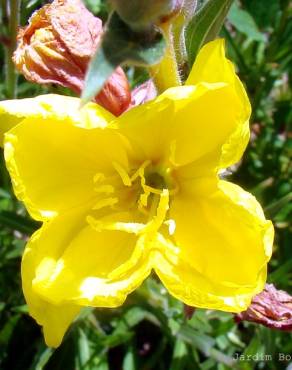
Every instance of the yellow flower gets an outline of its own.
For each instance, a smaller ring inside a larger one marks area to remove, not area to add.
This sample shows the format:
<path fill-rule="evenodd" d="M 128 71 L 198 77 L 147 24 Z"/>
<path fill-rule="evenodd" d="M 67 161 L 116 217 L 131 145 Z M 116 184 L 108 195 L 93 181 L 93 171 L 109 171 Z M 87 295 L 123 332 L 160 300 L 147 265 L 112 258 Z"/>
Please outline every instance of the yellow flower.
<path fill-rule="evenodd" d="M 266 220 L 261 207 L 253 196 L 231 183 L 219 179 L 218 172 L 239 160 L 248 142 L 250 106 L 246 93 L 231 64 L 224 56 L 224 45 L 221 39 L 208 44 L 201 50 L 185 86 L 171 88 L 151 102 L 133 109 L 117 118 L 92 102 L 78 112 L 79 99 L 47 94 L 36 98 L 1 103 L 1 125 L 16 125 L 5 134 L 5 158 L 16 196 L 23 201 L 32 217 L 43 222 L 43 226 L 34 234 L 26 247 L 22 263 L 23 287 L 30 313 L 44 329 L 47 345 L 58 347 L 67 328 L 83 306 L 114 307 L 121 305 L 129 294 L 154 270 L 170 293 L 188 305 L 234 312 L 240 312 L 247 308 L 253 296 L 263 289 L 266 278 L 267 262 L 271 256 L 273 229 L 271 222 Z"/>

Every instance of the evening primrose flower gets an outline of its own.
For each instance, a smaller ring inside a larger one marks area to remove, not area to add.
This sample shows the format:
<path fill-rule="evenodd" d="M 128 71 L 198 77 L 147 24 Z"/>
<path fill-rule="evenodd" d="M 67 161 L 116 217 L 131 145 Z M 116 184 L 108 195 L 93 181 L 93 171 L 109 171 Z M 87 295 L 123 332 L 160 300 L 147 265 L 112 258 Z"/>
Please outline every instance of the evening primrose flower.
<path fill-rule="evenodd" d="M 171 88 L 152 101 L 136 107 L 116 118 L 96 104 L 90 103 L 78 111 L 80 99 L 54 95 L 1 103 L 1 126 L 12 127 L 5 135 L 4 145 L 6 164 L 11 176 L 15 194 L 22 201 L 33 218 L 43 222 L 43 226 L 32 237 L 26 247 L 22 262 L 22 275 L 23 287 L 30 313 L 44 329 L 46 343 L 50 346 L 58 346 L 70 324 L 83 306 L 114 307 L 121 305 L 129 294 L 154 270 L 170 293 L 187 305 L 240 313 L 247 308 L 253 296 L 263 289 L 266 278 L 267 263 L 272 252 L 273 230 L 271 222 L 266 220 L 261 207 L 253 196 L 236 185 L 219 179 L 218 172 L 240 160 L 249 138 L 250 105 L 246 93 L 231 64 L 224 56 L 223 40 L 216 40 L 204 46 L 198 56 L 185 86 Z"/>

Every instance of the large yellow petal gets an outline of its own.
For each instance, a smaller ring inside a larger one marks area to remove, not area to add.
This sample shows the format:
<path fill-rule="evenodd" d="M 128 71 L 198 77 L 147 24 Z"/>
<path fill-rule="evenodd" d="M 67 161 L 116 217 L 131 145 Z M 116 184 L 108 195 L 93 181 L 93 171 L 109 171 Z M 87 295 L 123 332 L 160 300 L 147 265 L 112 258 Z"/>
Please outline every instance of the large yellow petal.
<path fill-rule="evenodd" d="M 259 204 L 254 197 L 237 186 L 220 180 L 217 186 L 209 196 L 201 197 L 193 193 L 191 183 L 182 191 L 173 202 L 170 211 L 170 218 L 175 221 L 176 228 L 171 242 L 178 248 L 176 253 L 166 248 L 164 254 L 158 254 L 155 269 L 163 282 L 170 292 L 179 299 L 192 306 L 235 312 L 239 312 L 247 308 L 253 296 L 263 289 L 266 277 L 267 262 L 271 257 L 273 237 L 273 228 L 271 222 L 266 220 Z"/>
<path fill-rule="evenodd" d="M 73 234 L 71 224 L 64 240 L 58 241 L 60 247 L 57 254 L 48 253 L 46 247 L 53 237 L 52 225 L 45 236 L 41 235 L 36 241 L 43 256 L 37 267 L 33 283 L 33 290 L 44 299 L 53 304 L 59 305 L 72 304 L 87 306 L 108 307 L 115 307 L 121 305 L 129 293 L 136 289 L 149 274 L 151 270 L 151 260 L 149 256 L 150 250 L 146 248 L 142 238 L 130 232 L 115 230 L 115 226 L 109 226 L 113 221 L 117 221 L 121 226 L 121 221 L 132 221 L 131 215 L 119 213 L 116 217 L 112 215 L 87 223 L 85 218 L 76 226 Z M 68 221 L 61 217 L 52 224 L 57 223 L 61 233 L 65 234 L 63 229 L 68 229 Z M 104 228 L 96 225 L 108 225 Z"/>
<path fill-rule="evenodd" d="M 233 64 L 226 58 L 225 53 L 225 43 L 224 39 L 217 39 L 204 45 L 199 52 L 193 65 L 190 73 L 186 82 L 186 85 L 195 85 L 201 82 L 213 83 L 224 82 L 230 84 L 234 84 L 238 81 L 238 77 L 236 75 Z"/>
<path fill-rule="evenodd" d="M 120 137 L 114 129 L 106 128 L 96 128 L 87 130 L 71 124 L 69 120 L 37 119 L 30 118 L 23 121 L 8 132 L 5 136 L 5 154 L 6 164 L 11 176 L 15 194 L 23 202 L 34 219 L 44 220 L 73 207 L 92 201 L 96 195 L 95 191 L 94 176 L 98 173 L 110 176 L 116 173 L 112 165 L 113 160 L 127 169 L 127 157 Z"/>
<path fill-rule="evenodd" d="M 223 145 L 229 141 L 230 136 L 236 131 L 238 126 L 248 119 L 244 105 L 234 86 L 224 82 L 215 84 L 205 83 L 200 83 L 194 86 L 187 86 L 172 88 L 168 90 L 155 100 L 144 105 L 139 106 L 124 114 L 116 121 L 120 132 L 129 139 L 133 149 L 132 156 L 139 161 L 149 159 L 156 163 L 171 161 L 176 165 L 185 165 L 200 160 L 205 157 L 212 157 L 212 161 L 205 162 L 204 167 L 214 171 L 219 165 Z"/>
<path fill-rule="evenodd" d="M 200 51 L 193 66 L 189 76 L 186 82 L 186 85 L 195 85 L 201 83 L 225 83 L 233 87 L 241 103 L 242 115 L 242 119 L 237 121 L 237 124 L 234 128 L 234 130 L 225 144 L 222 148 L 222 154 L 220 162 L 220 168 L 225 168 L 239 161 L 247 145 L 249 138 L 249 125 L 248 121 L 251 113 L 251 107 L 245 90 L 243 85 L 235 72 L 234 66 L 225 56 L 224 39 L 218 39 L 206 44 Z"/>
<path fill-rule="evenodd" d="M 44 224 L 31 238 L 26 247 L 22 260 L 22 284 L 24 293 L 29 309 L 30 315 L 43 327 L 45 339 L 48 346 L 57 347 L 61 342 L 65 332 L 80 310 L 79 306 L 73 304 L 55 305 L 40 297 L 32 288 L 32 283 L 35 278 L 38 267 L 45 259 L 49 264 L 49 261 L 53 261 L 61 255 L 75 233 L 78 233 L 79 228 L 84 224 L 86 213 L 85 209 L 78 209 L 68 215 L 62 217 Z"/>
<path fill-rule="evenodd" d="M 14 100 L 0 101 L 0 146 L 2 146 L 4 134 L 16 125 L 26 118 L 41 119 L 41 118 L 62 120 L 66 120 L 77 126 L 85 128 L 104 127 L 112 120 L 114 116 L 103 108 L 98 105 L 93 103 L 89 103 L 80 110 L 80 99 L 66 96 L 51 94 L 43 95 L 33 98 Z"/>
<path fill-rule="evenodd" d="M 22 118 L 17 117 L 12 115 L 6 114 L 0 111 L 0 147 L 3 147 L 4 135 L 7 132 L 12 128 L 22 121 Z M 1 101 L 0 104 L 2 104 Z"/>

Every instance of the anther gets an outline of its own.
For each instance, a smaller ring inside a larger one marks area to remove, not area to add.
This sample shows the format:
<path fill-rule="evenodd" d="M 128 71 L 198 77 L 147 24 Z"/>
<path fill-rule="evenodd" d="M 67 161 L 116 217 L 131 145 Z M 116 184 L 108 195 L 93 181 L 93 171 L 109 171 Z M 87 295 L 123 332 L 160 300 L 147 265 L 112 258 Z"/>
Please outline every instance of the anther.
<path fill-rule="evenodd" d="M 120 176 L 125 186 L 131 186 L 132 184 L 132 183 L 131 179 L 126 171 L 119 163 L 116 162 L 112 162 L 113 166 Z"/>

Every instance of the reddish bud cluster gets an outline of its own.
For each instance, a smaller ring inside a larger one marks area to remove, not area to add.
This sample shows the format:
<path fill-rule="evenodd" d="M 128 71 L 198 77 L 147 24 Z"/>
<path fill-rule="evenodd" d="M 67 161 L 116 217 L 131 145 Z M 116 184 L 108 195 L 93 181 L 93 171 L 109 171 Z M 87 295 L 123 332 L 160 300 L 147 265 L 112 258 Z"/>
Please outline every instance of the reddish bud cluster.
<path fill-rule="evenodd" d="M 273 284 L 266 284 L 265 289 L 260 293 L 254 297 L 251 304 L 247 310 L 235 316 L 235 322 L 248 321 L 261 324 L 268 327 L 285 331 L 292 331 L 292 298 L 289 294 L 284 291 L 276 289 Z"/>
<path fill-rule="evenodd" d="M 83 90 L 85 74 L 90 60 L 98 46 L 102 35 L 102 21 L 91 14 L 82 3 L 81 0 L 54 0 L 51 4 L 45 5 L 31 16 L 28 26 L 20 30 L 18 36 L 18 47 L 14 54 L 13 60 L 17 68 L 28 80 L 41 84 L 54 83 L 71 89 L 79 94 Z M 107 81 L 102 91 L 96 96 L 95 101 L 103 106 L 114 114 L 119 115 L 129 107 L 131 98 L 128 80 L 120 66 Z"/>

